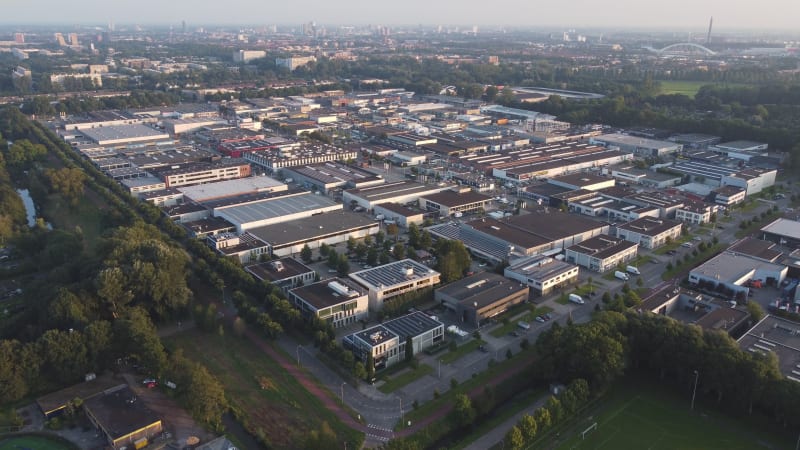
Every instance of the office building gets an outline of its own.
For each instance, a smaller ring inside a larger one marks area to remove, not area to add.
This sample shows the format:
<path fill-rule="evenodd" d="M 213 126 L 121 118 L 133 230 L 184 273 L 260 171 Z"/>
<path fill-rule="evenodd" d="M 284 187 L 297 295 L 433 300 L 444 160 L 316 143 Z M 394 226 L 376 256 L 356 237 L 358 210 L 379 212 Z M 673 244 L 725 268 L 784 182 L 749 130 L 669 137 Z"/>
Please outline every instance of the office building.
<path fill-rule="evenodd" d="M 440 274 L 426 266 L 410 259 L 406 259 L 349 274 L 352 279 L 368 289 L 369 295 L 369 307 L 371 311 L 380 311 L 385 303 L 395 297 L 422 289 L 432 288 L 440 282 Z"/>
<path fill-rule="evenodd" d="M 681 234 L 682 226 L 681 222 L 668 219 L 657 219 L 650 217 L 644 217 L 628 223 L 618 225 L 616 231 L 616 236 L 638 244 L 644 248 L 651 250 L 657 248 L 671 240 L 677 239 Z"/>
<path fill-rule="evenodd" d="M 317 275 L 315 271 L 299 261 L 290 257 L 284 257 L 279 259 L 246 266 L 245 270 L 261 281 L 266 282 L 279 287 L 286 293 L 290 290 L 313 282 Z"/>
<path fill-rule="evenodd" d="M 321 320 L 329 322 L 335 328 L 351 325 L 358 321 L 366 319 L 368 315 L 368 295 L 367 290 L 350 279 L 332 278 L 292 289 L 289 293 L 290 299 L 305 317 L 315 317 Z"/>
<path fill-rule="evenodd" d="M 624 264 L 636 258 L 638 251 L 638 244 L 624 239 L 607 235 L 600 235 L 569 247 L 565 251 L 566 261 L 573 264 L 576 264 L 589 270 L 602 273 L 615 268 L 620 264 Z"/>
<path fill-rule="evenodd" d="M 513 281 L 491 272 L 481 272 L 436 289 L 435 294 L 435 300 L 454 312 L 459 321 L 464 324 L 477 327 L 480 322 L 493 317 L 505 311 L 512 306 L 527 301 L 530 287 L 517 281 Z"/>
<path fill-rule="evenodd" d="M 536 256 L 524 257 L 512 260 L 509 266 L 504 269 L 505 277 L 525 284 L 530 287 L 532 296 L 538 297 L 547 295 L 555 290 L 578 282 L 579 269 L 576 265 L 543 255 Z"/>

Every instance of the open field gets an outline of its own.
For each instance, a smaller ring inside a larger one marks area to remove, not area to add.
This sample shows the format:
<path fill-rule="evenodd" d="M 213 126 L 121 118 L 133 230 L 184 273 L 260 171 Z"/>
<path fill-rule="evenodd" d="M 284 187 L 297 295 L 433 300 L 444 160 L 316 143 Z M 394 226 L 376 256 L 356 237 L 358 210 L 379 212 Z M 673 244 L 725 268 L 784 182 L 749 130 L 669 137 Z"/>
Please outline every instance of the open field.
<path fill-rule="evenodd" d="M 223 383 L 227 397 L 233 408 L 239 411 L 251 430 L 256 430 L 264 435 L 270 444 L 270 448 L 285 449 L 301 447 L 310 431 L 319 430 L 323 421 L 327 422 L 341 441 L 356 442 L 357 433 L 347 428 L 314 396 L 276 362 L 263 353 L 248 339 L 235 337 L 230 329 L 224 336 L 214 333 L 205 333 L 194 329 L 165 339 L 165 345 L 172 350 L 181 349 L 187 357 L 202 363 Z"/>
<path fill-rule="evenodd" d="M 41 435 L 27 434 L 29 435 L 20 435 L 5 437 L 0 437 L 0 450 L 17 450 L 21 449 L 34 450 L 73 450 L 78 448 L 63 439 L 57 438 L 51 438 Z"/>
<path fill-rule="evenodd" d="M 107 206 L 96 193 L 87 188 L 77 205 L 73 206 L 59 195 L 51 195 L 44 206 L 46 218 L 57 228 L 69 231 L 74 231 L 79 227 L 84 237 L 84 245 L 91 251 L 100 242 L 99 238 L 103 231 L 102 215 Z"/>
<path fill-rule="evenodd" d="M 609 396 L 599 402 L 598 407 L 581 414 L 577 423 L 560 434 L 567 440 L 554 447 L 561 450 L 584 449 L 652 449 L 656 450 L 677 449 L 731 449 L 784 448 L 771 446 L 766 447 L 764 440 L 771 440 L 768 434 L 757 432 L 758 427 L 712 413 L 706 413 L 699 407 L 693 412 L 689 412 L 690 392 L 684 398 L 669 392 L 658 391 L 654 386 L 643 386 L 634 382 L 634 386 L 620 384 Z M 594 423 L 598 424 L 596 429 L 587 433 L 584 440 L 580 434 Z"/>
<path fill-rule="evenodd" d="M 702 81 L 674 81 L 658 81 L 660 88 L 659 94 L 665 95 L 674 94 L 682 94 L 687 96 L 693 98 L 702 86 L 708 85 L 719 84 L 717 83 Z M 740 84 L 735 84 L 727 83 L 724 85 L 732 87 L 737 86 L 743 86 Z"/>

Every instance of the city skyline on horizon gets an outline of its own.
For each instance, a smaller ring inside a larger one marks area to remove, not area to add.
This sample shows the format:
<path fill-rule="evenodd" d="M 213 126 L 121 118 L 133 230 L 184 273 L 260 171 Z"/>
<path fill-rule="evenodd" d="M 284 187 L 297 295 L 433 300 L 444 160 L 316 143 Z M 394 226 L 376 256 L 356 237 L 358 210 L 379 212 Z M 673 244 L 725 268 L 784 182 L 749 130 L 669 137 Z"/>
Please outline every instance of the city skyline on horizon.
<path fill-rule="evenodd" d="M 612 0 L 601 5 L 587 0 L 569 0 L 565 3 L 534 5 L 521 0 L 512 0 L 499 9 L 491 9 L 473 0 L 444 0 L 432 4 L 417 0 L 407 0 L 400 9 L 373 4 L 362 4 L 354 0 L 319 1 L 311 0 L 302 9 L 289 7 L 279 12 L 254 0 L 237 0 L 231 3 L 200 4 L 178 1 L 164 4 L 153 0 L 119 1 L 110 9 L 105 0 L 77 0 L 67 3 L 50 0 L 37 0 L 38 8 L 31 8 L 30 2 L 19 0 L 6 0 L 0 25 L 49 25 L 72 24 L 101 26 L 108 23 L 154 25 L 180 25 L 185 21 L 192 29 L 199 26 L 228 25 L 238 26 L 263 25 L 297 26 L 313 21 L 322 25 L 375 25 L 398 26 L 428 25 L 526 28 L 602 28 L 675 30 L 702 29 L 707 27 L 709 17 L 714 16 L 714 28 L 721 33 L 740 30 L 787 31 L 796 30 L 796 17 L 800 16 L 800 3 L 787 0 L 766 0 L 758 4 L 741 0 L 709 0 L 699 5 L 688 0 L 676 0 L 661 9 L 633 0 Z M 42 10 L 50 11 L 55 20 L 40 17 Z M 263 18 L 256 18 L 263 10 Z"/>

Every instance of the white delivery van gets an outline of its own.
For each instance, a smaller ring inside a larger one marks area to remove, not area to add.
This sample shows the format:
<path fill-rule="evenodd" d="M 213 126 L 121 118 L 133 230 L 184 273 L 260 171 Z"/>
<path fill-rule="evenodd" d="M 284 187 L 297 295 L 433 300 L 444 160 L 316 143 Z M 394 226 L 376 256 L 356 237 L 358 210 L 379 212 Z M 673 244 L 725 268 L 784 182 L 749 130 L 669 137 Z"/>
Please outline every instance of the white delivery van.
<path fill-rule="evenodd" d="M 620 279 L 618 280 L 628 281 L 629 279 L 629 275 L 624 272 L 619 271 L 615 271 L 615 275 L 614 273 L 615 278 Z"/>
<path fill-rule="evenodd" d="M 628 265 L 626 269 L 627 273 L 635 275 L 639 275 L 641 274 L 638 268 L 633 266 Z"/>
<path fill-rule="evenodd" d="M 581 304 L 581 305 L 585 303 L 582 297 L 576 294 L 570 294 L 569 297 L 569 301 L 577 304 Z"/>

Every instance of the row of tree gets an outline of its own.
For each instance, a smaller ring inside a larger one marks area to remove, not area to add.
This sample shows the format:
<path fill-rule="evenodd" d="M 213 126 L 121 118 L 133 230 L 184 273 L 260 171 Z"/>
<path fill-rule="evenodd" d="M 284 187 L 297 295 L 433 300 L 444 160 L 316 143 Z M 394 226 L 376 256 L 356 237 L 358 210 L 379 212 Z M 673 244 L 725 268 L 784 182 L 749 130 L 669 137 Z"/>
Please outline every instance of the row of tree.
<path fill-rule="evenodd" d="M 545 432 L 554 425 L 569 418 L 580 410 L 590 398 L 590 390 L 587 382 L 582 379 L 575 379 L 557 396 L 551 396 L 543 407 L 536 409 L 533 415 L 524 414 L 516 424 L 507 432 L 504 442 L 513 450 L 518 450 L 528 447 L 534 443 L 539 435 Z"/>

